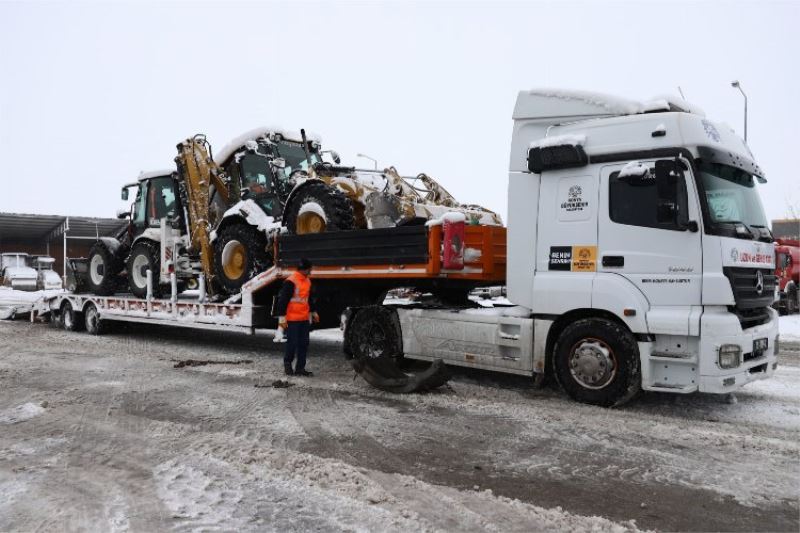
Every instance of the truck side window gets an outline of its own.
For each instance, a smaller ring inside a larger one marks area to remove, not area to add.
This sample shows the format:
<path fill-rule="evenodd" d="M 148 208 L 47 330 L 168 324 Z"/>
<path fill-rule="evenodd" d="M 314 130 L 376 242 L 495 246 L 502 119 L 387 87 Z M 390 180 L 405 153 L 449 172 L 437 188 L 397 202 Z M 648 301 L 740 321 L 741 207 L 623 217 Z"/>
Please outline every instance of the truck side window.
<path fill-rule="evenodd" d="M 241 163 L 241 178 L 242 188 L 248 188 L 250 192 L 257 195 L 271 192 L 273 175 L 268 158 L 262 155 L 254 154 L 251 153 L 244 156 Z"/>
<path fill-rule="evenodd" d="M 658 222 L 658 216 L 659 203 L 663 204 L 665 198 L 659 198 L 659 194 L 656 180 L 651 177 L 641 178 L 619 177 L 619 172 L 615 172 L 610 175 L 609 182 L 609 216 L 612 221 L 621 224 L 669 230 L 684 230 L 682 226 L 675 222 Z M 688 212 L 688 200 L 684 178 L 681 175 L 671 193 L 672 197 L 667 200 L 675 205 L 678 215 L 677 220 L 686 219 Z"/>

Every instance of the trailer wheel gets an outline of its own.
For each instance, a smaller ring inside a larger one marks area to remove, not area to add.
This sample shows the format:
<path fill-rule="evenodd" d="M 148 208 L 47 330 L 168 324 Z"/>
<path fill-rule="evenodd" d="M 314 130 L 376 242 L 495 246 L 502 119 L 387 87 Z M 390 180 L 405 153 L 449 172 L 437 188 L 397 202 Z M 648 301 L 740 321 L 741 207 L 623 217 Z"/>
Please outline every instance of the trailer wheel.
<path fill-rule="evenodd" d="M 84 318 L 86 331 L 90 334 L 95 335 L 99 335 L 103 333 L 104 329 L 104 325 L 96 306 L 92 303 L 88 303 L 84 309 Z"/>
<path fill-rule="evenodd" d="M 256 227 L 243 223 L 236 223 L 225 227 L 220 232 L 215 241 L 214 261 L 217 281 L 228 294 L 233 294 L 239 291 L 245 282 L 268 268 L 273 264 L 267 249 L 267 240 L 265 234 Z"/>
<path fill-rule="evenodd" d="M 556 341 L 554 363 L 556 379 L 571 398 L 580 402 L 607 407 L 622 405 L 633 397 L 641 388 L 639 350 L 635 339 L 631 333 L 621 325 L 610 320 L 601 318 L 580 319 L 564 328 Z"/>
<path fill-rule="evenodd" d="M 83 330 L 85 325 L 83 313 L 74 310 L 72 305 L 69 300 L 65 300 L 60 307 L 60 320 L 64 330 L 74 332 Z"/>
<path fill-rule="evenodd" d="M 94 244 L 90 250 L 88 258 L 88 283 L 92 293 L 105 296 L 114 294 L 117 287 L 117 277 L 123 267 L 123 263 L 101 240 Z"/>
<path fill-rule="evenodd" d="M 371 359 L 385 357 L 390 357 L 398 360 L 402 358 L 402 337 L 399 319 L 396 312 L 390 308 L 382 306 L 369 306 L 362 309 L 356 314 L 348 328 L 347 336 L 348 344 L 348 350 L 355 359 L 367 358 Z"/>
<path fill-rule="evenodd" d="M 289 203 L 285 208 L 283 216 L 284 224 L 290 233 L 302 234 L 352 230 L 355 225 L 353 206 L 347 196 L 338 189 L 321 182 L 313 182 L 305 185 Z"/>
<path fill-rule="evenodd" d="M 139 298 L 145 298 L 147 295 L 147 277 L 146 273 L 148 269 L 152 272 L 153 293 L 153 297 L 160 297 L 164 288 L 159 282 L 160 268 L 160 249 L 158 244 L 147 240 L 139 240 L 132 248 L 127 263 L 128 282 L 129 288 L 132 294 Z"/>

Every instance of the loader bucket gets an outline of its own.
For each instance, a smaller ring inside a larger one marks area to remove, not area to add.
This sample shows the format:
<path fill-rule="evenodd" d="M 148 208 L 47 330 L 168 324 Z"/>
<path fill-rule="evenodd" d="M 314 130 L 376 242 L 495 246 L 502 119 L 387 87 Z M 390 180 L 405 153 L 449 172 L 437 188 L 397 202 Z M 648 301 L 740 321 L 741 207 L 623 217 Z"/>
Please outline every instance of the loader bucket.
<path fill-rule="evenodd" d="M 398 367 L 394 358 L 388 357 L 380 357 L 378 358 L 362 358 L 353 360 L 352 365 L 355 371 L 371 385 L 381 390 L 394 393 L 409 393 L 427 391 L 437 388 L 445 384 L 451 378 L 446 366 L 441 359 L 434 360 L 428 369 L 418 373 L 405 373 Z"/>

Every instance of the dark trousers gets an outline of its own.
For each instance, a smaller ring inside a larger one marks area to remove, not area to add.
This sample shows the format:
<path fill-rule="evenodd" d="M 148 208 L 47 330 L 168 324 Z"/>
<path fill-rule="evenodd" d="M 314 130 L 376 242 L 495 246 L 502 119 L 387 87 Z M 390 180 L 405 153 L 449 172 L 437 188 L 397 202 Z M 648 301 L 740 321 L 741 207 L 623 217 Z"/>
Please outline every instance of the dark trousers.
<path fill-rule="evenodd" d="M 289 321 L 287 325 L 284 363 L 285 367 L 291 367 L 296 353 L 297 361 L 295 371 L 305 370 L 307 351 L 309 340 L 310 325 L 308 321 Z"/>

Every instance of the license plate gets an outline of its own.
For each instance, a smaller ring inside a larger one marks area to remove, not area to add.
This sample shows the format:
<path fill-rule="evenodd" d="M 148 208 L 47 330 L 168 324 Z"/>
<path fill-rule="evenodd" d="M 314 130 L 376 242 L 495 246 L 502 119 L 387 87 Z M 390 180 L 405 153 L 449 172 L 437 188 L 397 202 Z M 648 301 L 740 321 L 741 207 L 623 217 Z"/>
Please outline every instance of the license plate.
<path fill-rule="evenodd" d="M 760 339 L 755 339 L 753 342 L 753 351 L 754 355 L 760 355 L 767 351 L 768 345 L 768 338 L 762 338 Z"/>

